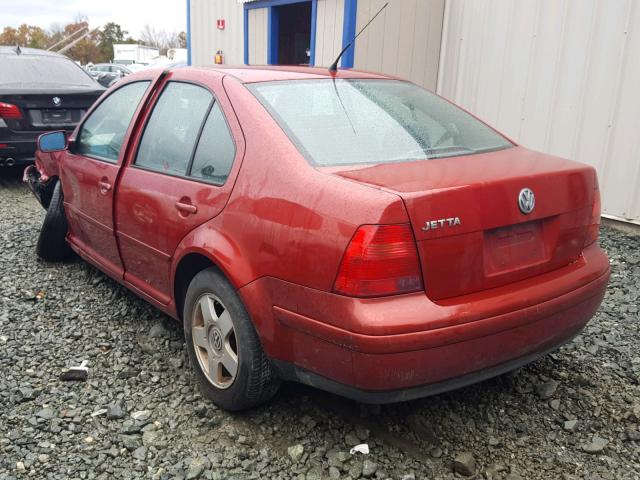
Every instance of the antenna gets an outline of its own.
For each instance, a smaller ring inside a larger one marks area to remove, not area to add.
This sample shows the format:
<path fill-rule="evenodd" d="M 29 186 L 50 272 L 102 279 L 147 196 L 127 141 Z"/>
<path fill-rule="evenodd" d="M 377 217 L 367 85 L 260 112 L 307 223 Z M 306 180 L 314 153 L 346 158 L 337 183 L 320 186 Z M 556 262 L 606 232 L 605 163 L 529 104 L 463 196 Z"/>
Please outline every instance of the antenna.
<path fill-rule="evenodd" d="M 355 41 L 360 35 L 387 6 L 388 6 L 389 2 L 386 2 L 382 7 L 369 21 L 355 36 L 349 43 L 340 53 L 333 63 L 329 68 L 329 71 L 332 76 L 335 76 L 337 72 L 337 66 L 339 61 L 346 51 L 352 46 Z"/>

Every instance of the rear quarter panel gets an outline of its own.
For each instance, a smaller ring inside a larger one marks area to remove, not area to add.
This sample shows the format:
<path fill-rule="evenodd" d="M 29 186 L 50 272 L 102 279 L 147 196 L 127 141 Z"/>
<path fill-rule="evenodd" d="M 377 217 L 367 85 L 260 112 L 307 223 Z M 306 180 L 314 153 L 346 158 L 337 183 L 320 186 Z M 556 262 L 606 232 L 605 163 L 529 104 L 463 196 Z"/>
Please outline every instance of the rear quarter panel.
<path fill-rule="evenodd" d="M 405 223 L 409 221 L 401 199 L 397 195 L 318 171 L 307 162 L 254 96 L 241 84 L 234 80 L 225 78 L 225 87 L 244 133 L 246 144 L 245 156 L 230 199 L 222 214 L 190 233 L 181 243 L 175 256 L 174 272 L 180 258 L 190 252 L 199 251 L 207 254 L 227 275 L 237 289 L 259 278 L 269 276 L 306 286 L 327 291 L 331 290 L 343 252 L 358 226 L 363 224 L 390 223 Z"/>

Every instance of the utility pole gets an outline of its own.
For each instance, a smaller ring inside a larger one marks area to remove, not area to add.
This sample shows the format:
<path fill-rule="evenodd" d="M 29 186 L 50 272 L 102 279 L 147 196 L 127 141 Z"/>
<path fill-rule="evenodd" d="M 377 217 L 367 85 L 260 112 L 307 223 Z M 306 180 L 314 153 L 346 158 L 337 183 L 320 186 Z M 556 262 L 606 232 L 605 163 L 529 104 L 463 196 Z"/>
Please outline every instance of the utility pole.
<path fill-rule="evenodd" d="M 54 44 L 47 48 L 47 52 L 52 50 L 59 45 L 60 45 L 70 40 L 75 36 L 84 31 L 88 29 L 88 27 L 82 27 L 81 29 L 77 30 L 71 34 L 66 37 L 63 38 Z"/>

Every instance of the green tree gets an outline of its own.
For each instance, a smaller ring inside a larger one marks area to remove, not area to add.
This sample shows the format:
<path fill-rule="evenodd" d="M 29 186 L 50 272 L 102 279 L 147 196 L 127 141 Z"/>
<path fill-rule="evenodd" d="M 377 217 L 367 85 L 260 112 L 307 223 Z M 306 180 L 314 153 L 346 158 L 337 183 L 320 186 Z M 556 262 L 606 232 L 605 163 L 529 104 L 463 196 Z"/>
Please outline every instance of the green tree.
<path fill-rule="evenodd" d="M 128 32 L 122 29 L 120 25 L 114 22 L 110 22 L 104 25 L 100 33 L 100 50 L 103 57 L 110 60 L 113 59 L 113 44 L 122 43 L 126 43 L 125 39 Z"/>

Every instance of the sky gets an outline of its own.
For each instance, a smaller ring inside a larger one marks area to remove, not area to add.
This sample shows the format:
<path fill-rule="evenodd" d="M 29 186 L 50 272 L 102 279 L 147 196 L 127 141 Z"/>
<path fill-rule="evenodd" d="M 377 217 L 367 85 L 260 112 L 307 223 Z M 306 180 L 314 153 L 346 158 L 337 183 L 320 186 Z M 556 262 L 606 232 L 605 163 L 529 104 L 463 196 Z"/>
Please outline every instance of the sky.
<path fill-rule="evenodd" d="M 95 28 L 111 21 L 119 24 L 135 38 L 139 37 L 141 30 L 147 23 L 156 29 L 163 29 L 169 32 L 174 32 L 186 31 L 186 0 L 0 0 L 0 29 L 9 26 L 16 27 L 24 23 L 35 25 L 48 29 L 54 23 L 66 24 L 74 21 L 77 15 L 81 14 L 89 18 L 90 26 Z"/>

